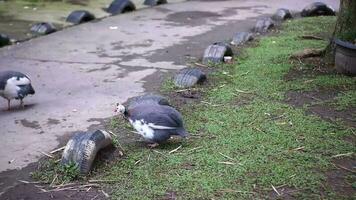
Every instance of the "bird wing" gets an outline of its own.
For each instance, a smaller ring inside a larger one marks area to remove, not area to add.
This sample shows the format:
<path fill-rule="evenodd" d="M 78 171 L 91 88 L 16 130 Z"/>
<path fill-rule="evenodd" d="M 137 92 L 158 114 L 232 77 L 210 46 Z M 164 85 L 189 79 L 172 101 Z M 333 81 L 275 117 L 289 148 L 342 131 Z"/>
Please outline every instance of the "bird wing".
<path fill-rule="evenodd" d="M 168 106 L 140 106 L 130 110 L 130 117 L 134 120 L 142 120 L 146 123 L 148 123 L 151 128 L 156 129 L 174 129 L 182 127 L 182 120 L 181 116 L 177 111 L 172 108 Z"/>

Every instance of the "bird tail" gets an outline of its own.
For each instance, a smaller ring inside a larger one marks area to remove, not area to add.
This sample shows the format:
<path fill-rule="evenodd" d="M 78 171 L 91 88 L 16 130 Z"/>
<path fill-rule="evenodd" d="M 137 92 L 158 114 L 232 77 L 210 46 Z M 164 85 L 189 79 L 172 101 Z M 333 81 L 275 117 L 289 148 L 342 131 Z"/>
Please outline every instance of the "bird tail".
<path fill-rule="evenodd" d="M 35 94 L 35 91 L 31 84 L 29 86 L 29 94 L 33 94 L 31 95 Z"/>
<path fill-rule="evenodd" d="M 189 133 L 183 128 L 181 128 L 177 130 L 178 135 L 184 138 L 188 137 L 189 135 Z"/>

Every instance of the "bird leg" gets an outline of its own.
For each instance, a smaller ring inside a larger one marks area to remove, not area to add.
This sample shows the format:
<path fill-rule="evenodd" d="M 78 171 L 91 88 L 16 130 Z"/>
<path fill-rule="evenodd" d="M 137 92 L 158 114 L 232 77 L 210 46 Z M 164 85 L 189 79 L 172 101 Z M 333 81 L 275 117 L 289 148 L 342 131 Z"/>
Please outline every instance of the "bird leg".
<path fill-rule="evenodd" d="M 10 110 L 10 101 L 12 100 L 8 99 L 7 98 L 8 104 L 8 110 Z"/>
<path fill-rule="evenodd" d="M 23 99 L 20 99 L 20 108 L 21 106 L 23 110 L 25 107 L 23 101 Z"/>
<path fill-rule="evenodd" d="M 151 143 L 147 145 L 150 149 L 151 147 L 151 149 L 156 147 L 160 145 L 157 143 Z"/>

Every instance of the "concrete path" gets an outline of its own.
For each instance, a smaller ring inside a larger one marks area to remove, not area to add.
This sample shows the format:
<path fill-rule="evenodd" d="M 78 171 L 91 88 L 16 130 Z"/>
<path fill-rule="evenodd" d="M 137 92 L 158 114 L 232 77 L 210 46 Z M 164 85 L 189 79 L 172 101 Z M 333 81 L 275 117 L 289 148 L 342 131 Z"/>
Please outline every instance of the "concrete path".
<path fill-rule="evenodd" d="M 13 101 L 13 111 L 5 111 L 6 101 L 0 99 L 0 171 L 23 168 L 29 164 L 38 160 L 42 155 L 40 151 L 47 152 L 59 145 L 59 139 L 66 135 L 79 130 L 84 131 L 90 126 L 100 123 L 101 119 L 113 116 L 113 110 L 115 102 L 124 102 L 130 98 L 156 89 L 165 74 L 185 67 L 187 60 L 191 57 L 201 57 L 206 46 L 213 42 L 224 40 L 232 37 L 235 32 L 248 30 L 254 25 L 256 18 L 262 15 L 271 14 L 278 8 L 282 7 L 294 10 L 300 10 L 314 0 L 233 0 L 229 1 L 205 0 L 170 4 L 103 19 L 97 22 L 89 23 L 69 28 L 50 35 L 30 40 L 21 44 L 7 47 L 0 49 L 0 70 L 19 70 L 31 76 L 37 95 L 25 99 L 26 109 L 17 109 L 18 102 Z M 338 0 L 324 0 L 335 8 L 338 8 Z"/>

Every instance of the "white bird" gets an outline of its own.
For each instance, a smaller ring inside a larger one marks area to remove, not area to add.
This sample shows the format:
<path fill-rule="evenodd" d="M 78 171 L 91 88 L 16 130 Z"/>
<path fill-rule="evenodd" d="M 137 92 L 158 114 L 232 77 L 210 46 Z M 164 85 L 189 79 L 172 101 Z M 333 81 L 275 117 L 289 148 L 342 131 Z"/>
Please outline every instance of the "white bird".
<path fill-rule="evenodd" d="M 10 102 L 12 99 L 16 99 L 20 100 L 20 104 L 23 108 L 24 107 L 23 100 L 27 95 L 31 95 L 35 94 L 35 91 L 32 86 L 30 78 L 24 74 L 20 72 L 14 71 L 4 71 L 0 72 L 0 96 L 8 100 L 8 110 L 10 110 Z"/>

